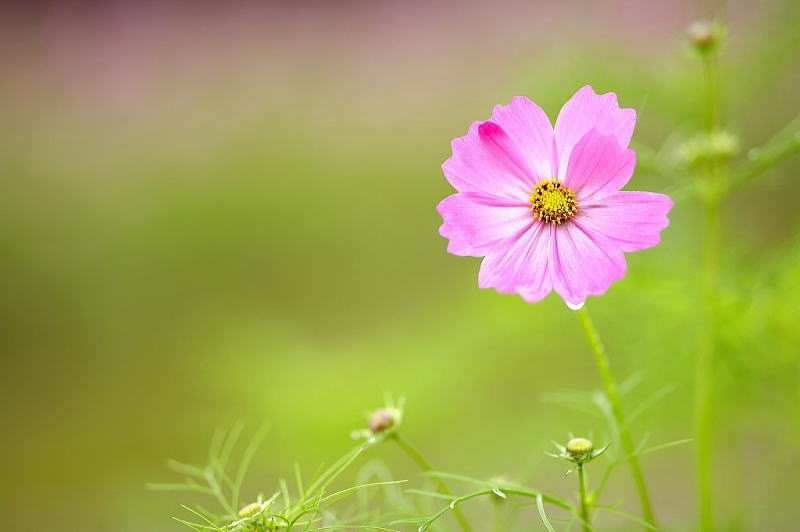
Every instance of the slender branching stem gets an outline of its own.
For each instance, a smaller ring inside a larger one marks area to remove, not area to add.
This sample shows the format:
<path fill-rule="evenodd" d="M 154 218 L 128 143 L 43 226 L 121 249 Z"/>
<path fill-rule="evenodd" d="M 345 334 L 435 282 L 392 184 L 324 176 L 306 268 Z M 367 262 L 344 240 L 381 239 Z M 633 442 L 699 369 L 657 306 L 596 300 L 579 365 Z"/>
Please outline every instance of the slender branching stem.
<path fill-rule="evenodd" d="M 703 56 L 703 67 L 705 91 L 705 126 L 708 133 L 712 132 L 717 128 L 718 106 L 718 87 L 719 83 L 718 78 L 717 57 L 713 54 L 707 54 Z"/>
<path fill-rule="evenodd" d="M 700 525 L 703 532 L 714 531 L 712 478 L 711 473 L 711 450 L 714 386 L 714 372 L 716 353 L 717 321 L 716 312 L 718 267 L 719 261 L 719 211 L 724 185 L 724 166 L 716 161 L 710 161 L 705 167 L 702 177 L 704 194 L 705 214 L 703 251 L 702 330 L 696 363 L 695 398 L 695 430 L 697 441 L 697 490 Z M 706 101 L 706 129 L 709 134 L 715 131 L 717 127 L 718 87 L 717 59 L 715 55 L 705 55 L 703 60 Z"/>
<path fill-rule="evenodd" d="M 507 522 L 507 507 L 504 500 L 493 500 L 493 532 L 506 532 L 508 529 Z"/>
<path fill-rule="evenodd" d="M 714 381 L 714 368 L 716 333 L 715 300 L 718 265 L 718 201 L 708 201 L 706 207 L 703 278 L 703 329 L 698 353 L 696 374 L 695 425 L 697 444 L 697 479 L 701 530 L 708 532 L 714 530 L 711 472 L 711 446 L 713 411 Z"/>
<path fill-rule="evenodd" d="M 767 170 L 788 158 L 800 152 L 800 131 L 796 131 L 793 135 L 784 140 L 770 143 L 762 148 L 751 150 L 748 157 L 748 161 L 743 164 L 733 173 L 728 188 L 736 187 L 745 183 L 758 176 Z"/>
<path fill-rule="evenodd" d="M 591 532 L 590 515 L 590 502 L 587 494 L 585 473 L 583 464 L 578 464 L 577 467 L 579 483 L 580 513 L 584 532 Z"/>
<path fill-rule="evenodd" d="M 391 437 L 403 450 L 410 458 L 418 464 L 423 471 L 428 472 L 435 470 L 428 460 L 421 454 L 419 450 L 397 432 L 393 432 Z M 461 528 L 465 532 L 471 532 L 472 529 L 460 508 L 456 506 L 452 511 Z M 433 476 L 432 478 L 441 494 L 454 498 L 453 492 L 449 488 L 446 482 L 440 476 Z"/>
<path fill-rule="evenodd" d="M 616 383 L 611 372 L 609 361 L 605 349 L 586 309 L 585 305 L 577 311 L 581 323 L 588 340 L 604 385 L 605 391 L 617 428 L 621 445 L 625 455 L 630 456 L 629 463 L 632 475 L 639 497 L 644 519 L 651 528 L 656 528 L 656 521 L 644 476 L 636 452 L 636 447 L 627 426 L 625 416 L 621 406 Z"/>
<path fill-rule="evenodd" d="M 723 193 L 731 191 L 750 182 L 781 162 L 800 153 L 800 131 L 796 131 L 787 138 L 771 141 L 762 147 L 750 150 L 747 160 L 734 169 L 730 170 L 730 175 L 726 182 L 720 184 Z M 670 188 L 669 195 L 676 202 L 681 201 L 692 195 L 697 186 L 690 182 L 682 182 Z"/>

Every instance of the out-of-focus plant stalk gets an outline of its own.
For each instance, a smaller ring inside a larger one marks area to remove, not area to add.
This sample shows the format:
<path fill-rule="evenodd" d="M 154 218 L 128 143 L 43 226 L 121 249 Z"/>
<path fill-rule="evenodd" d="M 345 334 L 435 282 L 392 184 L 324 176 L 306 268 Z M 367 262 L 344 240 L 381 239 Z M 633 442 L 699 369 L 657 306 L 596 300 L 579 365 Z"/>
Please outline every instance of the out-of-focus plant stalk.
<path fill-rule="evenodd" d="M 435 471 L 433 467 L 421 453 L 409 441 L 404 438 L 397 432 L 393 432 L 390 437 L 405 451 L 408 456 L 418 464 L 423 471 L 428 472 Z M 453 506 L 452 511 L 460 526 L 464 532 L 471 532 L 472 530 L 464 514 L 458 506 Z M 454 499 L 455 497 L 445 481 L 440 476 L 433 476 L 432 478 L 437 486 L 438 491 L 442 494 Z"/>
<path fill-rule="evenodd" d="M 774 140 L 762 147 L 750 150 L 746 161 L 730 172 L 729 176 L 724 183 L 719 183 L 725 188 L 721 192 L 726 193 L 746 184 L 766 171 L 800 152 L 800 131 L 796 131 L 788 138 L 780 140 Z M 681 201 L 690 196 L 694 197 L 697 190 L 696 184 L 689 182 L 683 182 L 671 187 L 668 195 L 675 201 Z M 672 176 L 665 171 L 661 173 L 654 171 L 655 165 L 645 166 L 645 170 L 666 177 Z M 637 146 L 637 159 L 639 152 L 643 149 Z"/>
<path fill-rule="evenodd" d="M 629 463 L 631 471 L 641 504 L 643 516 L 650 529 L 657 529 L 656 521 L 643 472 L 636 454 L 636 447 L 627 425 L 625 416 L 619 399 L 618 388 L 611 372 L 609 361 L 599 336 L 584 305 L 577 312 L 584 331 L 588 340 L 604 385 L 605 391 L 619 434 L 620 443 Z"/>
<path fill-rule="evenodd" d="M 711 469 L 711 448 L 715 367 L 718 321 L 717 307 L 719 264 L 719 211 L 726 184 L 725 163 L 712 159 L 704 167 L 700 182 L 705 208 L 702 289 L 702 332 L 696 361 L 695 404 L 695 429 L 697 444 L 697 489 L 700 524 L 702 532 L 709 532 L 715 529 L 713 514 L 713 493 Z M 705 89 L 705 121 L 706 133 L 710 135 L 716 132 L 718 126 L 719 88 L 718 63 L 716 53 L 702 54 Z"/>
<path fill-rule="evenodd" d="M 509 529 L 507 521 L 505 501 L 498 497 L 498 498 L 493 501 L 493 532 L 505 532 Z"/>
<path fill-rule="evenodd" d="M 800 152 L 800 131 L 797 131 L 788 139 L 772 143 L 762 148 L 751 150 L 748 161 L 744 164 L 731 176 L 729 188 L 743 184 L 786 159 Z"/>
<path fill-rule="evenodd" d="M 583 464 L 578 464 L 577 468 L 578 472 L 580 504 L 580 513 L 584 532 L 591 532 L 592 528 L 590 522 L 590 502 L 587 494 L 585 474 Z"/>
<path fill-rule="evenodd" d="M 709 53 L 703 56 L 703 66 L 705 90 L 705 125 L 707 133 L 712 133 L 716 130 L 718 109 L 718 74 L 717 61 L 715 55 Z"/>

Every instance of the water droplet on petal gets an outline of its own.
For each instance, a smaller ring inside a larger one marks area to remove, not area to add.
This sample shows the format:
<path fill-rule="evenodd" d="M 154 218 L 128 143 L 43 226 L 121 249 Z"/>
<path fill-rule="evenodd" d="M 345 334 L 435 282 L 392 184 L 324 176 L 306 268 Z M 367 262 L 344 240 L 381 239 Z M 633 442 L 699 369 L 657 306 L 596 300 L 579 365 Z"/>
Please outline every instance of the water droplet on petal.
<path fill-rule="evenodd" d="M 577 310 L 581 309 L 584 305 L 586 301 L 582 301 L 581 303 L 575 304 L 569 302 L 565 302 L 568 307 L 572 310 Z"/>

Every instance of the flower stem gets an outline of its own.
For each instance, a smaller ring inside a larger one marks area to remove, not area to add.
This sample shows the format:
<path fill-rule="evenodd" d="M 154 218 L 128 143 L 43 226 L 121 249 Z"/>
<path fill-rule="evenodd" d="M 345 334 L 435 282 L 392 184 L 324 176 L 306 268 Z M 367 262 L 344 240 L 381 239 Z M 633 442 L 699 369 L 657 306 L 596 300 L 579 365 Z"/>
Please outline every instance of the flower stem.
<path fill-rule="evenodd" d="M 577 466 L 579 482 L 580 510 L 580 514 L 582 522 L 582 527 L 585 532 L 589 532 L 592 530 L 590 522 L 590 503 L 587 496 L 585 473 L 584 474 L 583 464 L 578 464 Z"/>
<path fill-rule="evenodd" d="M 796 131 L 791 137 L 779 142 L 773 142 L 762 148 L 753 150 L 748 156 L 748 161 L 741 166 L 731 178 L 730 188 L 741 185 L 750 180 L 758 176 L 773 166 L 790 157 L 800 152 L 800 131 Z"/>
<path fill-rule="evenodd" d="M 493 507 L 494 518 L 493 523 L 493 532 L 506 532 L 508 528 L 506 521 L 507 508 L 504 500 L 493 500 Z"/>
<path fill-rule="evenodd" d="M 584 305 L 577 312 L 593 353 L 618 430 L 621 445 L 626 456 L 630 456 L 628 460 L 641 504 L 644 519 L 651 528 L 656 528 L 656 521 L 644 476 L 636 454 L 636 448 L 627 426 L 624 414 L 620 402 L 616 384 L 612 375 L 606 353 L 598 334 Z"/>
<path fill-rule="evenodd" d="M 398 432 L 394 432 L 391 437 L 405 452 L 409 457 L 419 465 L 422 470 L 426 472 L 435 471 L 433 467 L 417 449 L 407 440 L 401 436 Z M 452 511 L 460 526 L 464 532 L 471 532 L 471 528 L 460 508 L 455 506 Z M 432 476 L 433 479 L 437 486 L 438 491 L 442 494 L 454 498 L 454 495 L 442 478 L 438 476 Z"/>
<path fill-rule="evenodd" d="M 696 392 L 695 405 L 695 429 L 697 441 L 697 478 L 701 531 L 708 532 L 714 530 L 711 472 L 711 446 L 713 411 L 714 381 L 714 368 L 716 331 L 715 306 L 716 278 L 718 267 L 718 201 L 708 201 L 706 208 L 704 253 L 703 294 L 703 330 L 698 353 L 695 388 Z"/>
<path fill-rule="evenodd" d="M 717 123 L 718 85 L 717 59 L 715 55 L 711 54 L 703 55 L 703 67 L 705 87 L 705 126 L 708 133 L 713 132 L 716 128 Z"/>
<path fill-rule="evenodd" d="M 703 306 L 702 333 L 696 362 L 695 395 L 695 430 L 697 442 L 697 489 L 700 529 L 704 532 L 712 532 L 715 528 L 713 514 L 713 497 L 711 467 L 711 447 L 713 412 L 714 375 L 717 328 L 716 306 L 719 253 L 719 210 L 723 189 L 722 185 L 723 169 L 717 161 L 711 161 L 706 166 L 702 178 L 705 182 L 705 213 L 703 255 Z M 703 61 L 705 77 L 706 105 L 706 130 L 710 134 L 717 128 L 716 113 L 718 93 L 717 69 L 716 58 L 708 55 Z"/>

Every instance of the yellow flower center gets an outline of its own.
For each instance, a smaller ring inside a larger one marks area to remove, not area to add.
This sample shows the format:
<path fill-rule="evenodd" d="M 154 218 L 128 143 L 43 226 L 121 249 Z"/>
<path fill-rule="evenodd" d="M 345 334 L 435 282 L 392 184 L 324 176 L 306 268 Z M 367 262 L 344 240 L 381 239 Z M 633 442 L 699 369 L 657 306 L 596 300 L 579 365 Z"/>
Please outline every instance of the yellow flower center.
<path fill-rule="evenodd" d="M 577 203 L 574 191 L 564 187 L 557 179 L 553 179 L 540 182 L 534 188 L 531 194 L 529 201 L 532 205 L 531 210 L 537 219 L 544 222 L 559 225 L 575 215 L 577 212 Z"/>

